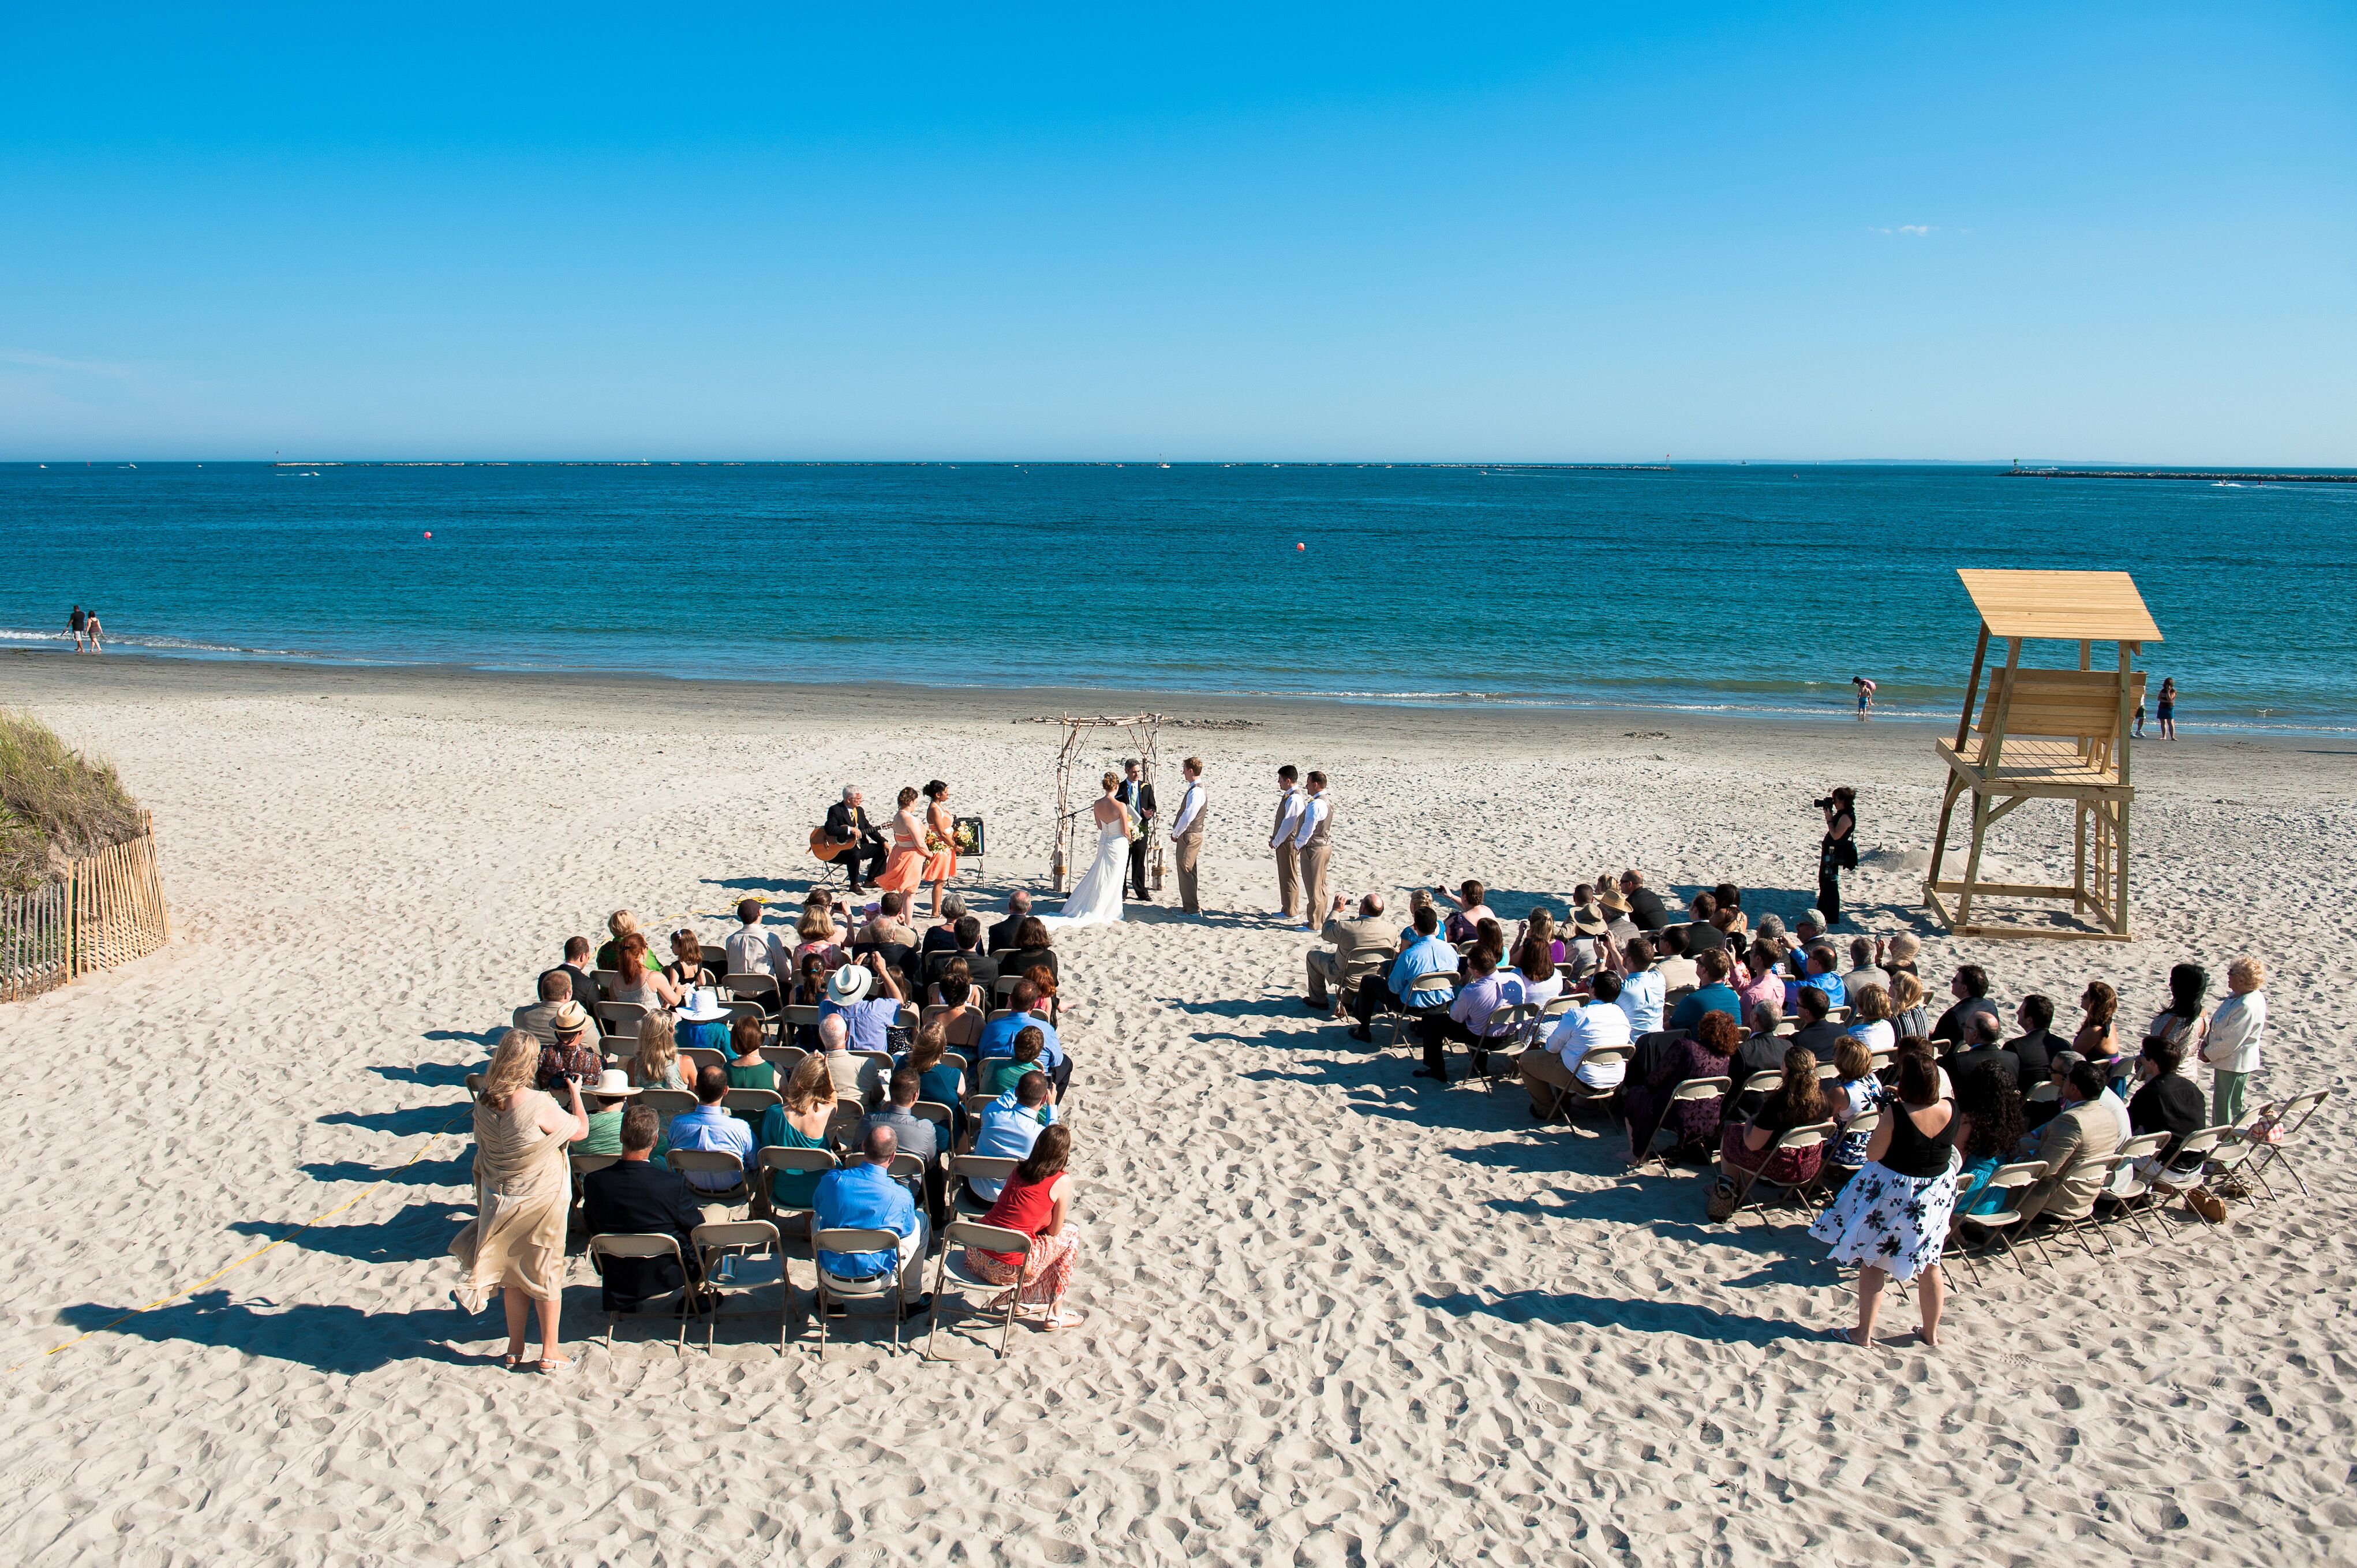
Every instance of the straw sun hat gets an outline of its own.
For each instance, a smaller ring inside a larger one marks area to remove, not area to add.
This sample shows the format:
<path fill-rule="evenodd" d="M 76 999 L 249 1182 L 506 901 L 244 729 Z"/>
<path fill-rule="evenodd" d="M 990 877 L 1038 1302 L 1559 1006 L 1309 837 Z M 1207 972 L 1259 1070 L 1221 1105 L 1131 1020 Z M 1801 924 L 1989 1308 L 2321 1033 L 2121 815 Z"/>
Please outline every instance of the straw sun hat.
<path fill-rule="evenodd" d="M 630 1084 L 627 1072 L 618 1068 L 608 1068 L 604 1069 L 596 1085 L 588 1090 L 592 1098 L 613 1099 L 634 1097 L 641 1092 L 640 1088 Z"/>

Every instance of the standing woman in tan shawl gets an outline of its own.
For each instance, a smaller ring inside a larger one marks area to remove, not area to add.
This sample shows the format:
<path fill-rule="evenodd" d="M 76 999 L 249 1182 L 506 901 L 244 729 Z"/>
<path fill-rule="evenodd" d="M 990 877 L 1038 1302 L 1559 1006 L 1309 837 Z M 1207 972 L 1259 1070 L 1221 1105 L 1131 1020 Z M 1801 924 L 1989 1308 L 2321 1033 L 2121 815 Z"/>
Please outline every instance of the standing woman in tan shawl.
<path fill-rule="evenodd" d="M 474 1110 L 478 1217 L 455 1238 L 450 1250 L 466 1273 L 454 1296 L 465 1311 L 479 1313 L 495 1289 L 503 1296 L 509 1340 L 505 1362 L 511 1369 L 523 1359 L 531 1302 L 538 1305 L 543 1353 L 537 1368 L 544 1372 L 561 1371 L 572 1364 L 559 1353 L 559 1316 L 570 1190 L 567 1143 L 587 1137 L 588 1128 L 576 1079 L 565 1079 L 571 1112 L 561 1110 L 552 1096 L 531 1088 L 540 1055 L 537 1042 L 522 1031 L 510 1030 L 496 1049 Z"/>

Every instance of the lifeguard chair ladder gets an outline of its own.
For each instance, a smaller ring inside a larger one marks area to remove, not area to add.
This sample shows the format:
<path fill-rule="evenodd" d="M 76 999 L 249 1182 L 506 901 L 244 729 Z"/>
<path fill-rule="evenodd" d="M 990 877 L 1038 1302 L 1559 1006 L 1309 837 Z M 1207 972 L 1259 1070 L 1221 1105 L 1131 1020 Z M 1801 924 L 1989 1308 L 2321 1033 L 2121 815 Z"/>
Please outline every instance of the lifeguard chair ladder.
<path fill-rule="evenodd" d="M 1981 628 L 1955 742 L 1936 744 L 1950 770 L 1924 885 L 1925 906 L 1958 936 L 2126 940 L 2129 937 L 2127 871 L 2131 804 L 2130 714 L 2142 696 L 2145 676 L 2130 667 L 2145 643 L 2163 640 L 2128 573 L 1964 569 L 1958 574 L 1980 615 Z M 2032 799 L 2067 799 L 2076 803 L 2073 884 L 2067 886 L 1991 884 L 1979 881 L 1985 838 L 1991 825 Z M 2097 929 L 1992 924 L 1973 920 L 1975 899 L 2068 899 Z M 1966 793 L 1972 798 L 1969 847 L 1961 880 L 1942 881 L 1941 871 L 1953 810 Z M 2078 641 L 2077 671 L 2021 667 L 2022 643 L 2034 639 Z M 2007 642 L 2006 664 L 1991 677 L 1975 727 L 1975 704 L 1992 636 Z M 2117 643 L 2116 671 L 2093 669 L 2093 643 Z"/>

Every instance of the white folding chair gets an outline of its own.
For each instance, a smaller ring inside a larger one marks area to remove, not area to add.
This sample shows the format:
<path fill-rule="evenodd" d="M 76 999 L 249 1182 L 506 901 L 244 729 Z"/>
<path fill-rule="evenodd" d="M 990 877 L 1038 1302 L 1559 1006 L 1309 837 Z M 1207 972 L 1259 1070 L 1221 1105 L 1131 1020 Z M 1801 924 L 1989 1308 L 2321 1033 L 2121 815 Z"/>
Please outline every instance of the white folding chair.
<path fill-rule="evenodd" d="M 994 1359 L 1004 1359 L 1020 1303 L 1021 1285 L 1004 1286 L 981 1279 L 967 1271 L 961 1254 L 968 1246 L 993 1252 L 1019 1254 L 1022 1260 L 1017 1277 L 1028 1268 L 1033 1239 L 1023 1232 L 958 1219 L 948 1225 L 942 1234 L 943 1248 L 938 1264 L 932 1312 L 923 1354 L 925 1359 L 936 1359 L 933 1348 L 944 1312 L 943 1296 L 952 1284 L 966 1291 L 1006 1291 L 1008 1299 L 1001 1338 Z"/>
<path fill-rule="evenodd" d="M 813 1230 L 813 1253 L 823 1251 L 844 1254 L 887 1251 L 895 1253 L 895 1264 L 884 1273 L 869 1279 L 854 1279 L 832 1275 L 822 1266 L 817 1269 L 813 1312 L 819 1323 L 818 1354 L 823 1363 L 827 1340 L 827 1306 L 830 1299 L 845 1302 L 889 1299 L 893 1311 L 894 1350 L 899 1351 L 904 1314 L 898 1254 L 900 1237 L 890 1230 L 839 1228 Z"/>
<path fill-rule="evenodd" d="M 702 1260 L 705 1289 L 722 1297 L 776 1286 L 780 1290 L 779 1349 L 784 1355 L 792 1288 L 787 1275 L 778 1226 L 763 1219 L 742 1221 L 708 1222 L 696 1226 L 690 1234 Z M 713 1348 L 716 1321 L 721 1315 L 716 1303 L 705 1314 L 708 1354 Z"/>
<path fill-rule="evenodd" d="M 683 1351 L 689 1297 L 683 1261 L 676 1236 L 666 1233 L 608 1233 L 590 1236 L 587 1249 L 593 1271 L 603 1283 L 604 1260 L 670 1258 L 679 1266 L 683 1283 L 675 1289 L 652 1297 L 644 1298 L 628 1314 L 634 1316 L 651 1303 L 671 1297 L 677 1298 L 678 1335 L 675 1348 Z M 608 1309 L 604 1347 L 610 1353 L 616 1316 L 624 1315 Z"/>
<path fill-rule="evenodd" d="M 1782 1130 L 1762 1153 L 1759 1168 L 1742 1174 L 1748 1178 L 1739 1185 L 1738 1204 L 1726 1221 L 1731 1228 L 1738 1223 L 1745 1210 L 1757 1207 L 1766 1219 L 1770 1203 L 1760 1198 L 1760 1189 L 1765 1186 L 1773 1194 L 1773 1203 L 1781 1204 L 1803 1193 L 1819 1179 L 1814 1176 L 1805 1182 L 1787 1183 L 1767 1179 L 1763 1172 L 1782 1153 L 1821 1148 L 1841 1132 L 1836 1122 L 1828 1120 Z M 1801 1207 L 1807 1208 L 1804 1197 Z"/>

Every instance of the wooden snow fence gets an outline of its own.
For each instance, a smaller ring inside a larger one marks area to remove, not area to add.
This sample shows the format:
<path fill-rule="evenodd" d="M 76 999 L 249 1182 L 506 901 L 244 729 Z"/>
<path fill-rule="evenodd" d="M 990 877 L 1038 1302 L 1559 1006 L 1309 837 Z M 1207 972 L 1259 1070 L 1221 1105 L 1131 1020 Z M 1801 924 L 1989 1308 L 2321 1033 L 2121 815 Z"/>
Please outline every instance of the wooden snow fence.
<path fill-rule="evenodd" d="M 71 983 L 81 975 L 125 963 L 156 950 L 169 939 L 169 926 L 150 818 L 143 814 L 139 837 L 105 847 L 94 854 L 67 862 L 65 873 L 27 893 L 0 893 L 0 1002 L 23 999 Z"/>

